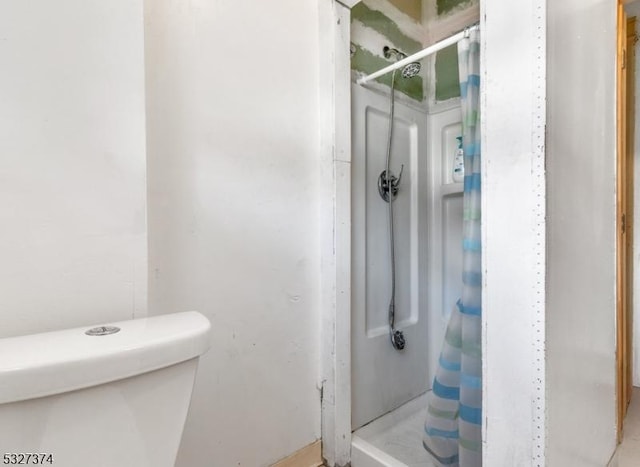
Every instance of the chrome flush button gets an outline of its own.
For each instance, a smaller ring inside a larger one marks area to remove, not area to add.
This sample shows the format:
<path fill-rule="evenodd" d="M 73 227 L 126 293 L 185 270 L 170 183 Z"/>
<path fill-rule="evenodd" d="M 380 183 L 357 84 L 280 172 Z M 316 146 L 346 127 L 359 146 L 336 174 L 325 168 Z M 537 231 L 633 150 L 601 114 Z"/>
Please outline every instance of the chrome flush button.
<path fill-rule="evenodd" d="M 95 327 L 90 329 L 85 332 L 86 335 L 93 336 L 103 336 L 107 335 L 114 334 L 120 331 L 120 327 L 110 326 L 101 326 Z"/>

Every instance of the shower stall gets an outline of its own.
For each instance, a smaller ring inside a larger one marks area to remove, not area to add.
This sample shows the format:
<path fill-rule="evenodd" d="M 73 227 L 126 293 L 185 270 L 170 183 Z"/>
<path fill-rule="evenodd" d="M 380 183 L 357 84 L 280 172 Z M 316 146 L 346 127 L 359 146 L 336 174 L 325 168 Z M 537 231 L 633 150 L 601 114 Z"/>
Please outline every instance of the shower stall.
<path fill-rule="evenodd" d="M 405 101 L 396 102 L 392 151 L 393 157 L 392 168 L 404 166 L 401 184 L 394 205 L 396 280 L 395 326 L 405 334 L 406 346 L 401 352 L 390 345 L 387 309 L 391 282 L 387 206 L 378 193 L 378 176 L 385 168 L 386 129 L 389 123 L 388 96 L 355 84 L 352 88 L 352 408 L 353 447 L 352 462 L 353 467 L 427 465 L 429 457 L 422 447 L 423 426 L 426 413 L 426 394 L 432 382 L 449 314 L 461 293 L 462 249 L 463 184 L 454 182 L 452 175 L 457 136 L 461 134 L 460 107 L 454 107 L 431 114 Z M 387 460 L 386 464 L 371 463 L 373 458 Z"/>
<path fill-rule="evenodd" d="M 460 292 L 463 188 L 451 175 L 462 112 L 454 99 L 449 101 L 399 98 L 395 118 L 402 136 L 395 136 L 394 147 L 403 144 L 410 150 L 392 154 L 391 171 L 405 167 L 394 207 L 397 255 L 396 327 L 404 333 L 406 346 L 402 352 L 391 347 L 388 331 L 389 259 L 385 203 L 377 193 L 377 178 L 384 168 L 384 148 L 374 156 L 372 145 L 384 146 L 388 120 L 389 82 L 362 86 L 355 81 L 385 65 L 378 60 L 368 71 L 353 66 L 361 44 L 353 39 L 366 37 L 373 52 L 360 63 L 374 63 L 386 44 L 412 54 L 419 49 L 380 39 L 384 31 L 366 31 L 358 21 L 382 18 L 368 9 L 382 8 L 388 1 L 360 0 L 341 0 L 326 6 L 322 23 L 325 32 L 322 89 L 325 169 L 327 198 L 322 210 L 326 228 L 324 291 L 322 398 L 323 457 L 328 465 L 362 467 L 430 466 L 429 458 L 410 459 L 401 453 L 427 453 L 422 449 L 425 399 L 432 400 L 431 377 L 440 368 L 438 356 L 448 314 Z M 482 459 L 485 465 L 526 465 L 545 462 L 548 425 L 546 418 L 546 257 L 545 185 L 546 59 L 547 16 L 544 1 L 525 2 L 528 10 L 521 14 L 522 5 L 499 0 L 482 0 L 461 22 L 444 24 L 429 37 L 437 40 L 478 21 L 483 32 L 481 74 L 492 78 L 484 81 L 480 110 L 483 116 L 482 131 L 484 185 L 482 199 L 482 242 L 483 301 L 492 311 L 482 319 L 483 368 Z M 403 373 L 393 365 L 423 343 L 417 366 Z M 533 79 L 513 81 L 507 70 L 517 69 Z M 388 291 L 380 303 L 371 303 L 379 288 Z M 423 76 L 432 76 L 429 62 L 423 61 Z M 515 209 L 522 222 L 509 223 Z M 372 177 L 366 174 L 370 163 L 377 165 Z M 366 348 L 379 337 L 380 348 Z M 424 34 L 422 44 L 434 42 Z M 411 218 L 400 226 L 402 214 Z M 514 154 L 514 141 L 522 145 Z M 370 245 L 377 240 L 380 252 Z M 370 379 L 367 370 L 378 376 Z M 344 78 L 351 71 L 352 81 Z M 427 338 L 419 343 L 418 334 Z"/>
<path fill-rule="evenodd" d="M 351 457 L 352 467 L 404 467 L 433 466 L 431 458 L 422 446 L 423 428 L 427 411 L 427 394 L 430 390 L 450 313 L 462 293 L 463 183 L 454 180 L 453 173 L 458 138 L 462 133 L 460 104 L 456 99 L 429 111 L 427 105 L 398 93 L 394 102 L 391 94 L 395 80 L 412 79 L 402 76 L 399 70 L 390 87 L 351 85 L 352 141 L 352 227 L 351 351 L 352 359 L 351 399 L 353 431 Z M 386 178 L 388 187 L 397 190 L 390 200 L 380 195 Z M 401 333 L 403 346 L 398 348 L 395 336 Z"/>

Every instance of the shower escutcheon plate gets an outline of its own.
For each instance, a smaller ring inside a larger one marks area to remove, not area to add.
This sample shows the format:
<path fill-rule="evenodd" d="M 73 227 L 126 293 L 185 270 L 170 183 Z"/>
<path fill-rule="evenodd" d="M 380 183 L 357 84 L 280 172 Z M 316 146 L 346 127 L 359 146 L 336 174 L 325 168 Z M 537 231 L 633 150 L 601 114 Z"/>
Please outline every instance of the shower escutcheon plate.
<path fill-rule="evenodd" d="M 389 202 L 389 191 L 394 200 L 399 190 L 399 186 L 402 178 L 403 166 L 401 166 L 400 174 L 396 177 L 393 172 L 389 171 L 390 175 L 388 178 L 386 169 L 380 173 L 378 180 L 378 190 L 380 195 L 385 202 Z"/>

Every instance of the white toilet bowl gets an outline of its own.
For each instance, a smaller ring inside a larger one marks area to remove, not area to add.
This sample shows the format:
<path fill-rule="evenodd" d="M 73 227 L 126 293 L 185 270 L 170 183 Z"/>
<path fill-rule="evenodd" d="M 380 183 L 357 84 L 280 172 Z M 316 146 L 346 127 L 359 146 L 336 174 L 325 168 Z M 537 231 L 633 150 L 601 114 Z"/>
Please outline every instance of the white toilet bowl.
<path fill-rule="evenodd" d="M 187 312 L 120 322 L 98 327 L 94 335 L 87 335 L 88 327 L 4 339 L 0 339 L 0 464 L 6 454 L 10 462 L 14 455 L 41 454 L 42 465 L 66 467 L 170 467 L 174 465 L 190 401 L 199 356 L 208 350 L 210 325 L 208 319 L 196 312 Z M 110 335 L 111 327 L 120 329 Z"/>

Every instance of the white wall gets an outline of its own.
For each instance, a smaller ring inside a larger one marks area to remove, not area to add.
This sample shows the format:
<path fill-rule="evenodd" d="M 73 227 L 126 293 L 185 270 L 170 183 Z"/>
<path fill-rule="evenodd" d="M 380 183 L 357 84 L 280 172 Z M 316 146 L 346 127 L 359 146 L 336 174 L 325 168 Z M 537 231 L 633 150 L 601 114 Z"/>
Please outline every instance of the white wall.
<path fill-rule="evenodd" d="M 145 12 L 146 29 L 150 275 L 150 314 L 199 309 L 213 324 L 212 348 L 201 362 L 190 413 L 177 463 L 180 467 L 231 466 L 264 467 L 320 437 L 319 347 L 320 343 L 320 216 L 318 64 L 318 5 L 314 1 L 284 0 L 278 2 L 252 1 L 185 2 L 177 0 L 149 0 Z"/>
<path fill-rule="evenodd" d="M 605 466 L 616 447 L 615 362 L 615 268 L 616 134 L 615 130 L 616 28 L 616 2 L 608 0 L 565 0 L 561 2 L 548 2 L 548 125 L 547 154 L 548 188 L 548 256 L 547 344 L 548 466 Z"/>
<path fill-rule="evenodd" d="M 483 462 L 487 467 L 510 466 L 524 467 L 545 465 L 544 349 L 545 239 L 544 221 L 545 211 L 544 140 L 545 112 L 545 0 L 512 1 L 508 0 L 482 0 L 480 7 L 482 43 L 481 79 L 482 149 L 482 173 L 483 287 Z"/>
<path fill-rule="evenodd" d="M 0 0 L 0 225 L 0 337 L 129 318 L 146 310 L 145 147 L 142 2 L 127 0 L 79 0 L 45 1 Z"/>

